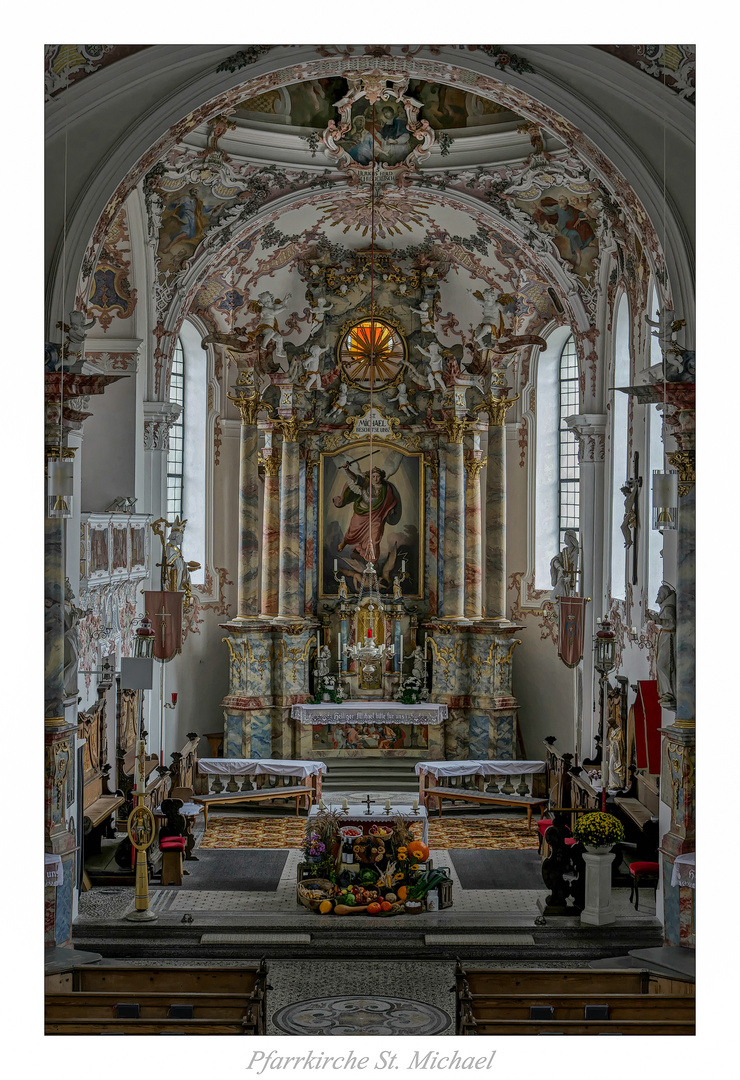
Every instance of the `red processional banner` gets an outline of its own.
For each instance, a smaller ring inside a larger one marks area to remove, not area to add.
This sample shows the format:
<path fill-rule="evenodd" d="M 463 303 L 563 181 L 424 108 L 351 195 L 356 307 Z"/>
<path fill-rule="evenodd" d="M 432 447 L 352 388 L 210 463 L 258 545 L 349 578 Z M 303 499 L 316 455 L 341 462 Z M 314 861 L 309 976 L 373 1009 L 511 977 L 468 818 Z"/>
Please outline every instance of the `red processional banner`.
<path fill-rule="evenodd" d="M 155 637 L 154 641 L 153 654 L 156 659 L 164 661 L 169 660 L 182 649 L 182 618 L 184 593 L 179 591 L 145 591 L 145 610 L 151 622 Z"/>
<path fill-rule="evenodd" d="M 588 601 L 583 597 L 566 597 L 560 596 L 558 600 L 559 606 L 559 626 L 558 653 L 563 662 L 569 667 L 575 667 L 583 657 L 585 614 L 585 606 Z"/>

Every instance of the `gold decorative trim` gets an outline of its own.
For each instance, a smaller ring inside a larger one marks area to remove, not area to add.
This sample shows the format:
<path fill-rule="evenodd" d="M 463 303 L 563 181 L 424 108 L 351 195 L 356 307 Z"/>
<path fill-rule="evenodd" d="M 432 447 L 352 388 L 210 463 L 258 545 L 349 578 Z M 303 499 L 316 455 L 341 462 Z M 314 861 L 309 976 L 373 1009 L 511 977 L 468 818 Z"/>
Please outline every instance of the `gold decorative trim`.
<path fill-rule="evenodd" d="M 277 416 L 272 420 L 275 427 L 282 435 L 285 442 L 298 442 L 299 438 L 300 432 L 311 426 L 314 421 L 314 417 L 312 416 L 301 419 L 296 413 L 288 417 Z"/>
<path fill-rule="evenodd" d="M 667 455 L 668 462 L 677 469 L 679 475 L 678 494 L 681 497 L 687 495 L 695 484 L 695 450 L 676 450 Z"/>
<path fill-rule="evenodd" d="M 453 417 L 441 421 L 437 420 L 431 421 L 436 425 L 444 430 L 449 443 L 463 445 L 465 434 L 475 426 L 475 421 L 464 418 Z"/>
<path fill-rule="evenodd" d="M 486 412 L 489 418 L 489 426 L 502 427 L 506 424 L 506 412 L 519 398 L 518 394 L 511 398 L 494 397 L 492 391 L 476 406 L 477 412 Z"/>
<path fill-rule="evenodd" d="M 240 413 L 241 421 L 242 425 L 255 425 L 261 405 L 258 392 L 254 391 L 250 394 L 241 394 L 235 395 L 227 393 L 228 400 L 235 404 Z"/>
<path fill-rule="evenodd" d="M 465 469 L 468 483 L 474 483 L 477 479 L 481 471 L 487 464 L 487 458 L 478 459 L 468 458 L 464 462 Z"/>
<path fill-rule="evenodd" d="M 262 467 L 265 473 L 270 476 L 275 476 L 279 473 L 281 462 L 280 456 L 273 454 L 266 456 L 260 453 L 258 456 L 258 465 Z"/>
<path fill-rule="evenodd" d="M 399 418 L 386 417 L 382 409 L 373 404 L 372 411 L 377 413 L 388 425 L 388 430 L 378 434 L 373 433 L 373 439 L 383 439 L 387 441 L 394 441 L 399 439 L 400 437 L 396 430 L 400 422 Z M 351 430 L 344 432 L 344 439 L 368 439 L 371 432 L 358 432 L 357 427 L 367 416 L 371 409 L 370 403 L 363 405 L 363 411 L 353 420 Z"/>

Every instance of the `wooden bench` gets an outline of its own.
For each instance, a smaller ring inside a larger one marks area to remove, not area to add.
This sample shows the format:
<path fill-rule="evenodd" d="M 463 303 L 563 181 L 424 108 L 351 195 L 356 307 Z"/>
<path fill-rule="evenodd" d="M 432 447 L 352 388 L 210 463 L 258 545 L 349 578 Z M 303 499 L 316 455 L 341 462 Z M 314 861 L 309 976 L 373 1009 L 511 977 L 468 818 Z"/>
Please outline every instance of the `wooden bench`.
<path fill-rule="evenodd" d="M 655 975 L 641 969 L 527 969 L 466 969 L 458 962 L 456 970 L 456 1030 L 459 1035 L 542 1034 L 693 1034 L 695 1023 L 694 985 L 692 981 Z M 552 1015 L 539 1020 L 530 1011 L 540 1007 L 552 1008 Z M 603 1019 L 595 1019 L 593 1006 L 606 1006 L 607 1014 Z"/>
<path fill-rule="evenodd" d="M 509 796 L 499 793 L 493 794 L 473 789 L 436 786 L 425 788 L 424 798 L 425 808 L 429 809 L 428 802 L 430 796 L 438 800 L 438 816 L 441 817 L 443 800 L 455 800 L 474 803 L 526 808 L 528 830 L 531 830 L 532 809 L 539 808 L 541 818 L 543 810 L 548 804 L 548 798 L 541 798 L 530 796 Z"/>
<path fill-rule="evenodd" d="M 474 1022 L 474 1028 L 464 1033 L 487 1036 L 514 1035 L 682 1035 L 690 1036 L 695 1034 L 695 1024 L 682 1021 L 640 1020 L 626 1021 L 578 1021 L 502 1020 Z"/>
<path fill-rule="evenodd" d="M 611 1021 L 634 1020 L 680 1020 L 687 1023 L 695 1023 L 695 999 L 690 997 L 658 994 L 550 994 L 537 994 L 488 996 L 474 995 L 462 1000 L 462 1028 L 471 1023 L 493 1020 L 532 1020 L 530 1010 L 540 1007 L 553 1008 L 553 1020 L 581 1021 L 593 1019 L 585 1014 L 589 1008 L 603 1006 L 608 1012 L 605 1018 Z"/>
<path fill-rule="evenodd" d="M 175 1019 L 144 1020 L 124 1019 L 64 1019 L 45 1022 L 45 1035 L 244 1035 L 255 1034 L 250 1020 L 230 1022 L 206 1019 L 191 1020 Z"/>
<path fill-rule="evenodd" d="M 204 806 L 204 828 L 207 828 L 209 806 L 255 802 L 276 799 L 295 799 L 296 807 L 296 816 L 300 816 L 300 803 L 305 800 L 307 812 L 310 808 L 314 789 L 312 787 L 298 786 L 270 788 L 265 787 L 248 791 L 213 793 L 193 795 L 191 801 Z"/>
<path fill-rule="evenodd" d="M 253 1007 L 257 1034 L 264 1034 L 266 1027 L 267 966 L 263 959 L 259 964 L 245 964 L 238 967 L 214 968 L 178 966 L 164 967 L 87 965 L 72 972 L 72 986 L 66 981 L 59 984 L 59 993 L 94 994 L 107 993 L 117 997 L 117 1001 L 138 1000 L 140 996 L 148 993 L 170 996 L 169 1004 L 186 1003 L 202 995 L 240 995 L 246 1013 L 248 1007 Z M 48 997 L 55 995 L 47 982 Z"/>

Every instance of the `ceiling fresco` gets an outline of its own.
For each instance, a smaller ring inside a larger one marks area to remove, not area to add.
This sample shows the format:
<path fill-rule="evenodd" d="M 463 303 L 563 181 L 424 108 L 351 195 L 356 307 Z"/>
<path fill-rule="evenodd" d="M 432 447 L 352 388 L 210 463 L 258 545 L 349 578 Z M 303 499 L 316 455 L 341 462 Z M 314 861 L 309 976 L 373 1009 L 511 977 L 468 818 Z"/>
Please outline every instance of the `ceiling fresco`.
<path fill-rule="evenodd" d="M 233 117 L 242 120 L 323 130 L 331 119 L 335 119 L 335 104 L 347 94 L 348 84 L 346 79 L 335 77 L 311 80 L 272 90 L 240 103 L 234 108 Z M 460 89 L 442 84 L 413 79 L 409 83 L 409 93 L 421 103 L 420 117 L 429 122 L 433 129 L 454 130 L 507 127 L 521 121 L 521 117 L 505 106 Z"/>

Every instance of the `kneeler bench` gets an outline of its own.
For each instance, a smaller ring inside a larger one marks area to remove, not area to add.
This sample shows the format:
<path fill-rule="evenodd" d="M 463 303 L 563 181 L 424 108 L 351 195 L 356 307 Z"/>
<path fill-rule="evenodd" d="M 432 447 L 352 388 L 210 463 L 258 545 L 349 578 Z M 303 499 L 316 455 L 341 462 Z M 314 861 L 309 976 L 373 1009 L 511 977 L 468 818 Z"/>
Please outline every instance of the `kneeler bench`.
<path fill-rule="evenodd" d="M 276 799 L 295 799 L 297 817 L 299 814 L 301 801 L 305 800 L 306 808 L 310 809 L 314 792 L 313 787 L 303 786 L 293 786 L 281 788 L 272 788 L 266 787 L 245 792 L 240 791 L 232 793 L 228 792 L 193 795 L 190 801 L 203 806 L 204 810 L 204 828 L 207 828 L 208 818 L 208 810 L 210 805 L 219 805 L 234 804 Z"/>
<path fill-rule="evenodd" d="M 441 817 L 443 799 L 456 800 L 474 803 L 526 808 L 528 830 L 531 830 L 532 809 L 538 808 L 542 817 L 543 808 L 547 806 L 550 798 L 539 798 L 531 796 L 509 796 L 502 794 L 491 794 L 474 789 L 454 788 L 437 786 L 424 788 L 424 798 L 427 809 L 429 797 L 434 797 L 438 799 L 439 816 Z"/>

